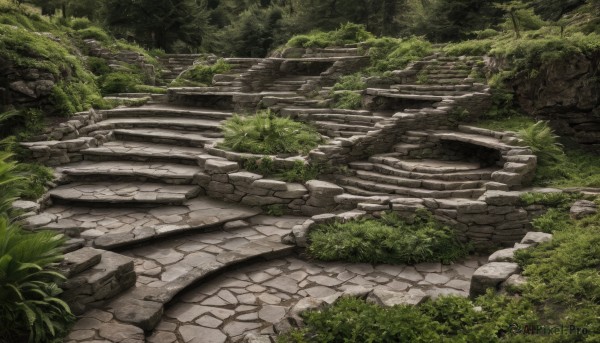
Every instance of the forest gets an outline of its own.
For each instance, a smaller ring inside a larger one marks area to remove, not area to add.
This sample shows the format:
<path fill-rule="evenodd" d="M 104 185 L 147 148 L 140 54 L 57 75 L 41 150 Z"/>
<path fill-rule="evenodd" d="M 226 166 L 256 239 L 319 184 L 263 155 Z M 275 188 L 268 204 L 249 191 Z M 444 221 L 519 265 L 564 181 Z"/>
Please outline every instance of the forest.
<path fill-rule="evenodd" d="M 366 30 L 375 34 L 396 37 L 421 36 L 435 43 L 452 42 L 474 38 L 488 30 L 502 29 L 506 24 L 506 13 L 510 13 L 526 28 L 541 27 L 545 21 L 558 26 L 566 26 L 570 21 L 562 16 L 585 4 L 587 0 L 499 0 L 489 1 L 467 0 L 243 0 L 173 0 L 165 1 L 143 0 L 128 1 L 110 0 L 15 0 L 21 3 L 31 3 L 41 7 L 43 14 L 67 17 L 85 17 L 107 29 L 117 37 L 136 42 L 149 49 L 159 49 L 169 52 L 187 53 L 194 52 L 211 52 L 221 56 L 264 57 L 268 52 L 284 43 L 292 36 L 314 30 L 332 30 L 347 22 L 366 25 Z M 587 33 L 597 30 L 597 17 L 589 22 L 583 30 Z M 600 6 L 596 0 L 589 0 L 594 9 Z"/>

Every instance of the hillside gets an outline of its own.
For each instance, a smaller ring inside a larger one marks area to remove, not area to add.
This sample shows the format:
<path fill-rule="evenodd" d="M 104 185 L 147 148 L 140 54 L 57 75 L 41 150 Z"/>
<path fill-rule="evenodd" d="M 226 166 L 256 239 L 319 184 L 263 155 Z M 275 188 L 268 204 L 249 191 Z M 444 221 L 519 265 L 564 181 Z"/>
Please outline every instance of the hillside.
<path fill-rule="evenodd" d="M 594 342 L 598 340 L 599 293 L 600 117 L 600 42 L 598 1 L 354 1 L 187 1 L 40 0 L 0 1 L 0 281 L 0 342 L 242 342 L 246 343 L 365 342 Z"/>

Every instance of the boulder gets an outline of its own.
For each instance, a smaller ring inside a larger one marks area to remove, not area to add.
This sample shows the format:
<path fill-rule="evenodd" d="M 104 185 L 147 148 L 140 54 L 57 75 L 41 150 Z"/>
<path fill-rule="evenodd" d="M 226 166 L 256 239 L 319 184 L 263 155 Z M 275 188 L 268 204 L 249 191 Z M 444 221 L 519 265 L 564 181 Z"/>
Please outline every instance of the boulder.
<path fill-rule="evenodd" d="M 519 267 L 517 263 L 501 262 L 491 262 L 477 269 L 474 273 L 471 280 L 470 296 L 474 297 L 485 294 L 486 290 L 489 288 L 496 290 L 499 285 L 510 277 L 510 276 L 519 272 Z"/>

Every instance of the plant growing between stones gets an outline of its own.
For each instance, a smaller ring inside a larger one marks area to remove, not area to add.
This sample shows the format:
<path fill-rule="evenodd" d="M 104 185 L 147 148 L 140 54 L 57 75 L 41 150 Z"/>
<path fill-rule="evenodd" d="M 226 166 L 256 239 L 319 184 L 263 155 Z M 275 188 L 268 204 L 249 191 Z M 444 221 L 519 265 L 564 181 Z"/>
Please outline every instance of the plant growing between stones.
<path fill-rule="evenodd" d="M 322 138 L 315 129 L 306 124 L 294 121 L 289 118 L 279 117 L 269 110 L 265 111 L 261 111 L 252 116 L 245 116 L 235 115 L 223 124 L 224 141 L 219 146 L 233 151 L 257 154 L 266 154 L 270 155 L 279 154 L 305 154 L 317 147 L 322 142 Z"/>
<path fill-rule="evenodd" d="M 338 91 L 333 94 L 333 108 L 354 110 L 362 108 L 362 97 L 361 93 L 358 93 L 354 91 Z"/>

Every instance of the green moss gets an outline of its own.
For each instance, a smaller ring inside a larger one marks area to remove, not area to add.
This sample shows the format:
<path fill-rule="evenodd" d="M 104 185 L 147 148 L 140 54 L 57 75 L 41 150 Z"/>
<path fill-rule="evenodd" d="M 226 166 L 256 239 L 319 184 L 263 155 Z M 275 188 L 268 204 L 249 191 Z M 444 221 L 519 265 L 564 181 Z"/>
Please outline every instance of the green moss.
<path fill-rule="evenodd" d="M 167 89 L 166 88 L 148 85 L 136 85 L 134 88 L 136 92 L 145 93 L 161 94 L 165 94 L 167 93 Z"/>
<path fill-rule="evenodd" d="M 76 34 L 82 39 L 94 39 L 98 41 L 106 43 L 111 42 L 111 37 L 102 29 L 98 27 L 92 26 L 93 27 L 89 27 L 81 29 L 76 31 Z"/>
<path fill-rule="evenodd" d="M 427 213 L 420 213 L 409 221 L 399 218 L 395 213 L 383 215 L 382 219 L 371 219 L 321 225 L 311 231 L 309 237 L 311 242 L 307 251 L 314 258 L 325 261 L 343 261 L 357 263 L 379 263 L 398 264 L 442 261 L 448 263 L 464 256 L 469 252 L 469 246 L 459 241 L 454 230 L 437 222 Z"/>
<path fill-rule="evenodd" d="M 142 82 L 139 76 L 135 74 L 126 72 L 113 72 L 106 75 L 101 78 L 100 83 L 101 90 L 104 95 L 110 94 L 121 93 L 135 92 L 137 86 Z"/>

